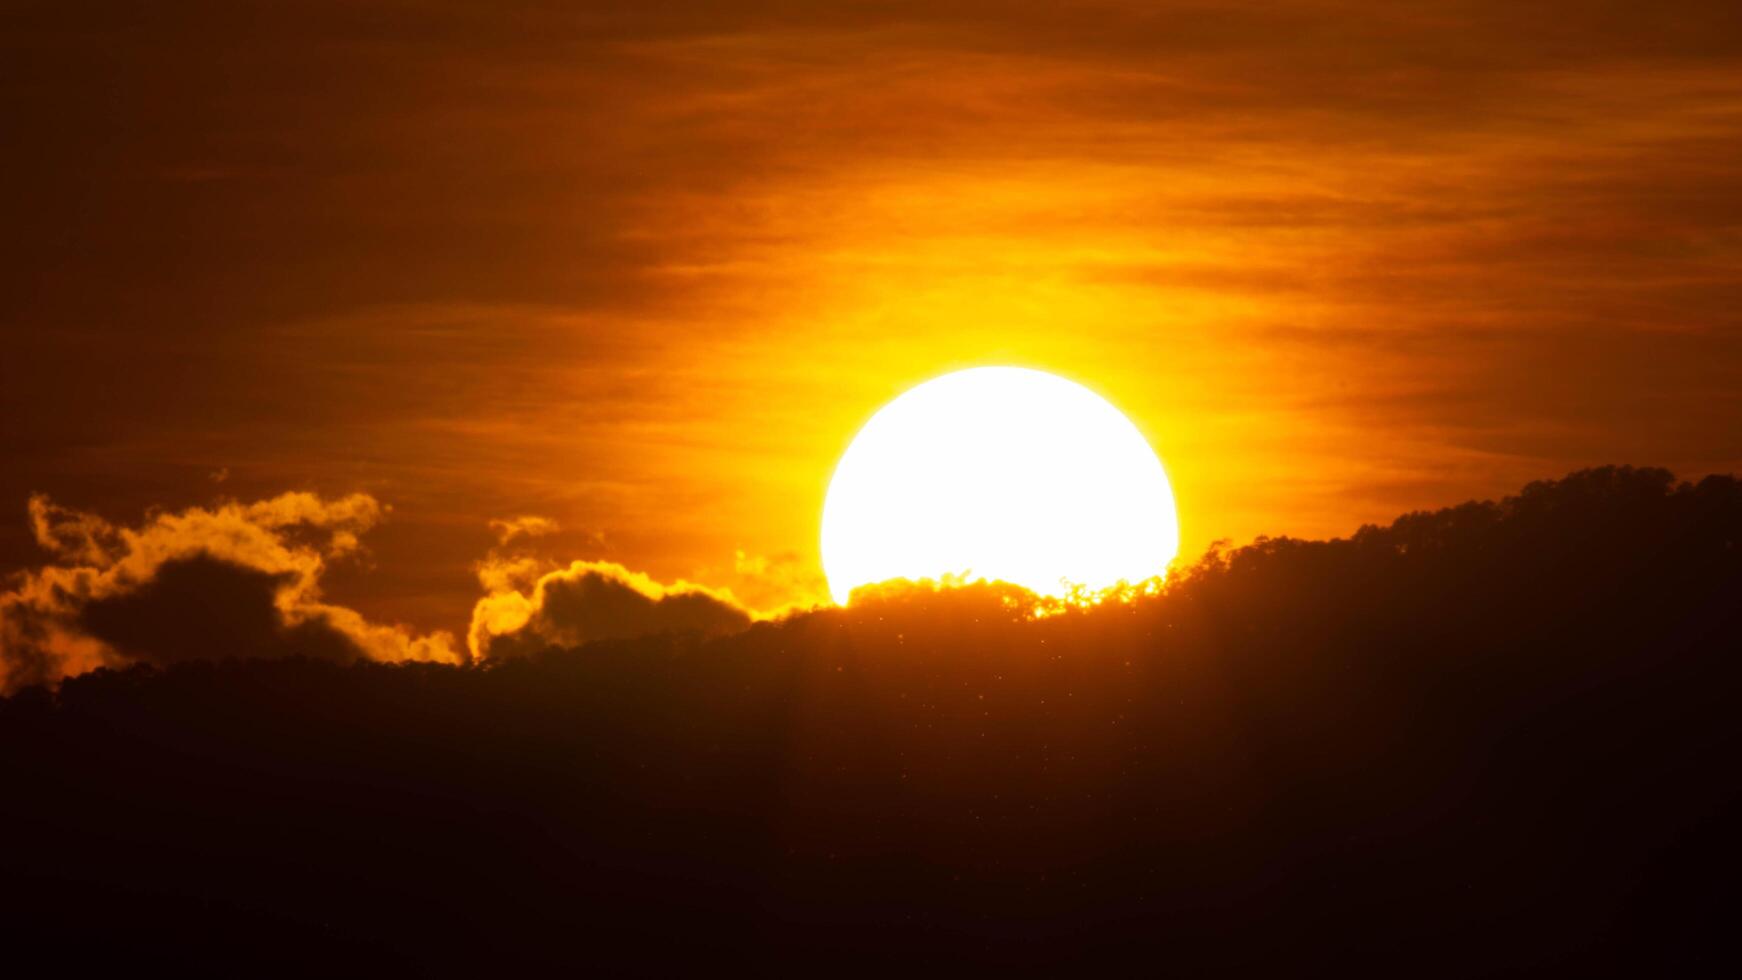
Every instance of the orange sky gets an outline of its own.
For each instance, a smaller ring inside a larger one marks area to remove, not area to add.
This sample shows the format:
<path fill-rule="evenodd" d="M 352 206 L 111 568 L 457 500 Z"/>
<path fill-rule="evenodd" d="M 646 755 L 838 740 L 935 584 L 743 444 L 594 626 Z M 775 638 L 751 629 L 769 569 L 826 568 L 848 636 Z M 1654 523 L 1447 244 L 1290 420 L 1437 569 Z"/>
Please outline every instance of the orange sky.
<path fill-rule="evenodd" d="M 564 529 L 535 543 L 550 559 L 606 559 L 652 575 L 727 587 L 760 608 L 822 595 L 816 562 L 820 506 L 832 463 L 870 412 L 906 387 L 958 366 L 1001 363 L 1050 369 L 1094 387 L 1131 415 L 1167 463 L 1180 503 L 1185 553 L 1267 532 L 1321 536 L 1607 461 L 1667 465 L 1685 477 L 1742 468 L 1742 20 L 1737 4 L 1366 4 L 563 4 L 435 3 L 262 5 L 28 3 L 0 37 L 8 217 L 0 295 L 0 417 L 3 568 L 39 563 L 24 516 L 29 492 L 110 516 L 295 490 L 373 494 L 393 511 L 368 537 L 369 559 L 335 569 L 325 588 L 373 616 L 430 628 L 463 626 L 495 518 L 540 514 Z"/>

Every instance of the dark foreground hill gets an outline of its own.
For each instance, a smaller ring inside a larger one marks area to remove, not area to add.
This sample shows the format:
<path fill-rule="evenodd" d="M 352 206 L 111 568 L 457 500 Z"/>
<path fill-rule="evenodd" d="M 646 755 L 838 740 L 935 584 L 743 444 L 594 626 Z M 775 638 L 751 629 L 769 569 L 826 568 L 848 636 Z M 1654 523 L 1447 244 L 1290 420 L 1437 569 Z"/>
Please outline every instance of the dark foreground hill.
<path fill-rule="evenodd" d="M 1673 973 L 1732 967 L 1742 738 L 1742 483 L 1723 477 L 1678 487 L 1665 472 L 1605 468 L 1531 486 L 1514 498 L 1410 516 L 1332 543 L 1276 539 L 1210 556 L 1160 594 L 1032 620 L 1027 596 L 994 588 L 897 592 L 711 642 L 667 636 L 554 652 L 486 669 L 252 660 L 89 675 L 0 705 L 0 892 L 10 955 L 81 964 L 175 962 L 223 972 L 669 972 L 708 969 L 938 972 L 961 967 L 1049 970 L 1129 966 L 1147 973 L 1343 973 L 1367 965 L 1428 974 L 1644 969 Z"/>

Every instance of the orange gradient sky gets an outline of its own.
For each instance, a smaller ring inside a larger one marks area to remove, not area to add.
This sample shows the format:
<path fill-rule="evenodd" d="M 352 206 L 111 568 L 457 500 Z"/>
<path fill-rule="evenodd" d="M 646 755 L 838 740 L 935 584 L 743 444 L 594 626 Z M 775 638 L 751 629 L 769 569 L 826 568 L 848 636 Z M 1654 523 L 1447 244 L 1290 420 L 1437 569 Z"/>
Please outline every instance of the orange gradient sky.
<path fill-rule="evenodd" d="M 1284 3 L 1245 4 L 302 4 L 25 4 L 0 39 L 0 104 L 9 123 L 0 384 L 4 569 L 38 563 L 23 511 L 31 491 L 117 519 L 227 496 L 367 492 L 393 508 L 362 561 L 334 570 L 325 587 L 371 615 L 431 627 L 462 623 L 478 592 L 474 566 L 493 545 L 490 519 L 539 514 L 562 527 L 535 544 L 552 560 L 594 559 L 728 589 L 759 609 L 824 597 L 817 552 L 821 504 L 833 464 L 870 413 L 908 387 L 955 368 L 995 363 L 1042 368 L 1087 384 L 1129 414 L 1166 463 L 1179 503 L 1184 556 L 1263 533 L 1321 536 L 1607 461 L 1670 466 L 1684 477 L 1742 468 L 1742 17 L 1735 4 Z"/>

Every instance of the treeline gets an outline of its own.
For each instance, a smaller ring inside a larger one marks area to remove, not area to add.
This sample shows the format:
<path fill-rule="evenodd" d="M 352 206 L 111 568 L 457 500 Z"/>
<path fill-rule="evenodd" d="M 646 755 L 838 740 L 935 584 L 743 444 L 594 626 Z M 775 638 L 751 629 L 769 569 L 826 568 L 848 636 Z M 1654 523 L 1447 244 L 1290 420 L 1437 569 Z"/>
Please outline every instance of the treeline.
<path fill-rule="evenodd" d="M 1156 593 L 1061 610 L 1006 586 L 895 589 L 722 639 L 664 636 L 553 650 L 487 668 L 249 660 L 100 672 L 0 702 L 4 902 L 16 946 L 52 950 L 69 964 L 115 956 L 217 967 L 450 972 L 481 967 L 659 973 L 736 965 L 765 970 L 1095 969 L 1130 963 L 1147 972 L 1339 973 L 1379 963 L 1410 974 L 1721 966 L 1728 961 L 1739 795 L 1742 482 L 1722 476 L 1680 485 L 1665 471 L 1607 467 L 1529 486 L 1510 499 L 1417 514 L 1331 542 L 1272 539 L 1212 553 Z"/>

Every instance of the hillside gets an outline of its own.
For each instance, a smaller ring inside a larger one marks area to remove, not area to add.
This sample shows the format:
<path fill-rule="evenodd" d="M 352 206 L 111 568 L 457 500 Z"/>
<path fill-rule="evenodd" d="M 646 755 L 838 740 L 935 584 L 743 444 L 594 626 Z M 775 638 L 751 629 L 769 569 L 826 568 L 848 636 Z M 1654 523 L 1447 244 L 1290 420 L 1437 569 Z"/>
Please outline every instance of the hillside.
<path fill-rule="evenodd" d="M 1036 616 L 1035 598 L 1009 587 L 899 588 L 718 639 L 672 634 L 550 650 L 484 667 L 251 659 L 96 672 L 0 701 L 4 915 L 19 944 L 54 950 L 68 965 L 113 958 L 255 968 L 445 972 L 476 966 L 650 972 L 731 964 L 866 972 L 975 966 L 1025 970 L 1144 963 L 1157 971 L 1335 973 L 1363 963 L 1427 973 L 1726 963 L 1742 724 L 1734 704 L 1742 674 L 1742 482 L 1725 476 L 1683 485 L 1661 470 L 1602 468 L 1530 485 L 1511 498 L 1413 514 L 1332 542 L 1277 538 L 1213 552 L 1154 593 Z"/>

